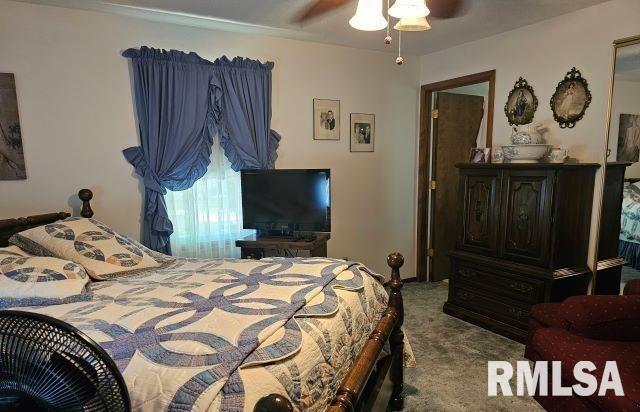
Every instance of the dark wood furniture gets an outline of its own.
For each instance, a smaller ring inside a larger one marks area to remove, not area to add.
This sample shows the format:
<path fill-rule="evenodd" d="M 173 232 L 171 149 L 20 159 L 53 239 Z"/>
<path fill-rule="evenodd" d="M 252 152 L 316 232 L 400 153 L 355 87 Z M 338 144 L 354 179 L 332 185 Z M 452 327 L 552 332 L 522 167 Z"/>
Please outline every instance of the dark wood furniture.
<path fill-rule="evenodd" d="M 241 257 L 244 259 L 260 259 L 266 256 L 264 250 L 274 250 L 288 252 L 304 250 L 309 251 L 311 257 L 327 257 L 327 243 L 330 238 L 330 233 L 317 233 L 313 240 L 306 240 L 302 239 L 298 240 L 291 238 L 280 238 L 258 237 L 255 234 L 236 241 L 236 247 L 241 247 Z"/>
<path fill-rule="evenodd" d="M 622 268 L 627 262 L 619 254 L 622 205 L 626 169 L 632 163 L 613 162 L 607 164 L 603 191 L 598 244 L 598 260 L 593 289 L 593 294 L 620 295 Z"/>
<path fill-rule="evenodd" d="M 559 302 L 572 295 L 586 294 L 592 272 L 587 265 L 595 175 L 599 164 L 457 164 L 460 174 L 459 196 L 461 209 L 456 249 L 451 254 L 452 266 L 448 300 L 444 306 L 444 312 L 522 342 L 526 334 L 531 306 L 543 302 Z"/>
<path fill-rule="evenodd" d="M 403 364 L 404 344 L 404 335 L 402 329 L 404 317 L 404 309 L 401 291 L 403 284 L 400 275 L 400 269 L 404 263 L 404 257 L 399 253 L 392 253 L 387 257 L 387 262 L 391 269 L 391 279 L 388 283 L 390 291 L 388 306 L 373 330 L 362 350 L 356 359 L 331 403 L 329 408 L 330 412 L 369 411 L 376 400 L 383 382 L 388 375 L 392 384 L 392 391 L 388 406 L 391 411 L 403 410 L 404 400 L 403 392 L 404 382 L 404 368 Z M 59 212 L 23 218 L 0 220 L 0 246 L 7 246 L 8 240 L 12 235 L 33 227 L 56 222 L 71 216 L 68 212 Z M 278 394 L 271 394 L 260 400 L 253 410 L 257 412 L 291 412 L 295 410 L 289 400 Z M 78 194 L 83 203 L 81 217 L 93 218 L 90 202 L 93 196 L 91 190 L 83 189 Z M 390 354 L 385 354 L 382 347 L 389 342 Z"/>

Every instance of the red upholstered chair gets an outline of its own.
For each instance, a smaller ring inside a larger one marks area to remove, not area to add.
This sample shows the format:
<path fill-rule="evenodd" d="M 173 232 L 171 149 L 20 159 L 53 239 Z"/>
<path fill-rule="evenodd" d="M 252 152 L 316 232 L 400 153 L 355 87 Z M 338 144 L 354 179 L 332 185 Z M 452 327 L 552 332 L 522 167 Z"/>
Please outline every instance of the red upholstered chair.
<path fill-rule="evenodd" d="M 625 393 L 624 397 L 618 397 L 610 390 L 605 397 L 592 396 L 587 398 L 575 396 L 570 397 L 536 396 L 535 399 L 548 411 L 554 412 L 611 411 L 640 411 L 640 279 L 628 283 L 624 292 L 626 296 L 577 296 L 569 298 L 562 303 L 547 303 L 533 306 L 524 356 L 530 360 L 562 361 L 562 379 L 565 386 L 577 383 L 573 376 L 573 366 L 580 361 L 592 361 L 597 367 L 595 374 L 600 383 L 605 361 L 616 361 Z"/>

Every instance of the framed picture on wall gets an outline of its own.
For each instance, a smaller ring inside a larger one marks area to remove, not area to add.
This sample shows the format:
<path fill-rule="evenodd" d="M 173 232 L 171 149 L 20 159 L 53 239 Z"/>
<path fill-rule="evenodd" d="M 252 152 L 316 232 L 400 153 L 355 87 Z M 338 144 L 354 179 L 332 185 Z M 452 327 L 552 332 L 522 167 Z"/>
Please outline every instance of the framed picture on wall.
<path fill-rule="evenodd" d="M 20 123 L 15 78 L 13 73 L 0 73 L 0 180 L 21 180 L 26 179 L 26 173 Z"/>
<path fill-rule="evenodd" d="M 350 117 L 350 152 L 374 152 L 375 136 L 375 114 L 370 114 L 352 113 Z"/>
<path fill-rule="evenodd" d="M 314 99 L 313 105 L 314 127 L 314 140 L 340 140 L 340 100 L 318 99 Z"/>

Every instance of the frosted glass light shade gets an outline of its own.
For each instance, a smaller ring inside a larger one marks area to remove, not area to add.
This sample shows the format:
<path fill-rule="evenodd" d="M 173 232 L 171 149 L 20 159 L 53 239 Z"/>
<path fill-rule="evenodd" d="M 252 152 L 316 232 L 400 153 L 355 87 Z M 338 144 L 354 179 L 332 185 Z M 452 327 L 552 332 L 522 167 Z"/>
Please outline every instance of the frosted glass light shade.
<path fill-rule="evenodd" d="M 393 6 L 389 8 L 389 15 L 400 19 L 411 18 L 425 17 L 429 15 L 430 11 L 426 5 L 424 0 L 396 0 Z"/>
<path fill-rule="evenodd" d="M 383 14 L 383 4 L 382 0 L 359 0 L 359 1 L 356 13 L 349 23 L 355 29 L 366 31 L 377 31 L 386 28 L 388 23 Z"/>
<path fill-rule="evenodd" d="M 411 32 L 426 31 L 431 29 L 431 27 L 426 18 L 427 17 L 421 17 L 413 19 L 408 18 L 402 19 L 394 26 L 394 29 L 401 31 L 409 31 Z"/>

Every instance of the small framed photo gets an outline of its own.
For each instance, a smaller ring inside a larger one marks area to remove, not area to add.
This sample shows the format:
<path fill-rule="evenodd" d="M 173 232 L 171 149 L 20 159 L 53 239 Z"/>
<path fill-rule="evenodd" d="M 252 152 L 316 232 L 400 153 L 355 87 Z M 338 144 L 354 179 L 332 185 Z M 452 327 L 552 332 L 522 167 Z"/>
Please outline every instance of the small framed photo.
<path fill-rule="evenodd" d="M 350 117 L 350 152 L 374 152 L 375 136 L 375 114 L 370 114 L 352 113 Z"/>
<path fill-rule="evenodd" d="M 491 150 L 490 148 L 471 148 L 470 151 L 470 155 L 469 159 L 470 163 L 474 163 L 479 164 L 484 163 L 488 163 Z"/>
<path fill-rule="evenodd" d="M 340 100 L 314 99 L 313 105 L 314 127 L 314 140 L 340 140 Z"/>

